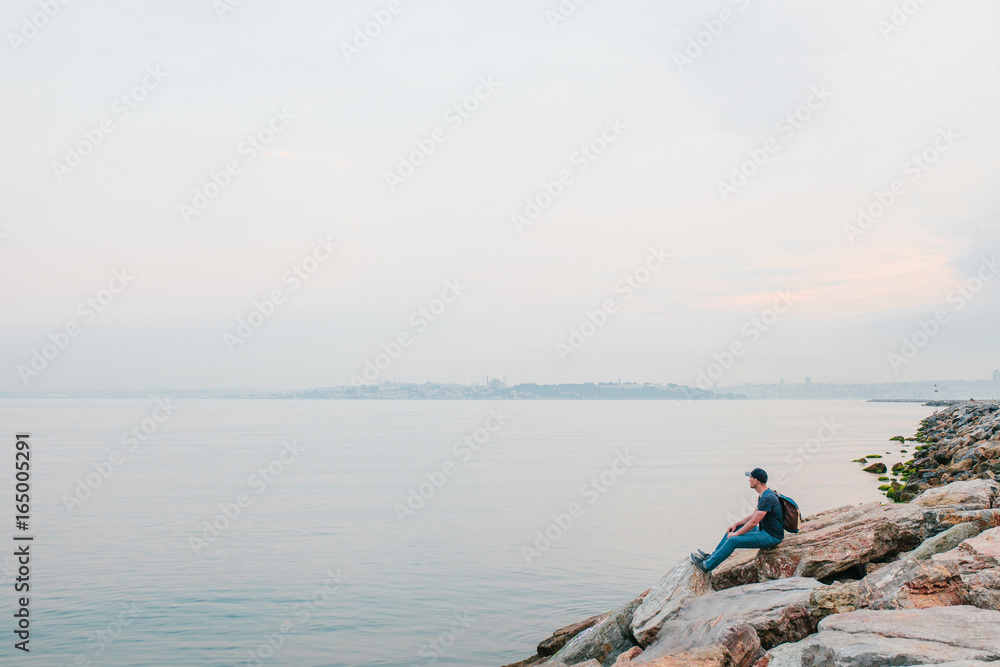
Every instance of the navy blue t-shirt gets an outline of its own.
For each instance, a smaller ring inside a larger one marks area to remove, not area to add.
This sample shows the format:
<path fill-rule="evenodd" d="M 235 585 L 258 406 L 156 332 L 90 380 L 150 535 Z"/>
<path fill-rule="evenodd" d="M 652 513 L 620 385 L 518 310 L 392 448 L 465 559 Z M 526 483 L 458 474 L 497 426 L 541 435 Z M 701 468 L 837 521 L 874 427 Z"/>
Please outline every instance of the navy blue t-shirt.
<path fill-rule="evenodd" d="M 768 512 L 759 523 L 759 529 L 764 532 L 778 539 L 783 539 L 784 535 L 783 522 L 783 512 L 777 494 L 771 489 L 767 489 L 760 496 L 756 510 Z"/>

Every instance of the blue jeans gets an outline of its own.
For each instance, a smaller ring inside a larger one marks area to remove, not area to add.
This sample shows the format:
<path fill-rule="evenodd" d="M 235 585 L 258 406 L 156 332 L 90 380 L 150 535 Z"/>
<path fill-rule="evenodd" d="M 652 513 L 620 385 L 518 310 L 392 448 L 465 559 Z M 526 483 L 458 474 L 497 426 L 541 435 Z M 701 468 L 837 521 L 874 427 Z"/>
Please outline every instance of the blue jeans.
<path fill-rule="evenodd" d="M 769 548 L 775 546 L 782 541 L 782 538 L 777 538 L 761 531 L 758 525 L 744 534 L 730 538 L 727 533 L 722 539 L 714 551 L 704 562 L 705 568 L 710 571 L 714 569 L 733 553 L 736 548 Z"/>

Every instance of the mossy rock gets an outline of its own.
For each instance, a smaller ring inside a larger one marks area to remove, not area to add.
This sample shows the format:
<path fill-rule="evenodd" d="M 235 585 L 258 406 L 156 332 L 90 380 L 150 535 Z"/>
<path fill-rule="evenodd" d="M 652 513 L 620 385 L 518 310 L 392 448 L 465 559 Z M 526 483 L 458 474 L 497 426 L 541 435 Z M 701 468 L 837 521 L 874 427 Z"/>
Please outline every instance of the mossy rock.
<path fill-rule="evenodd" d="M 882 474 L 887 473 L 887 468 L 885 464 L 880 462 L 877 462 L 863 469 L 863 471 L 871 473 Z"/>
<path fill-rule="evenodd" d="M 865 463 L 867 463 L 867 460 L 864 458 L 860 458 L 852 461 L 852 462 L 856 462 L 864 464 Z"/>
<path fill-rule="evenodd" d="M 908 450 L 904 449 L 900 450 L 900 453 L 908 453 Z"/>
<path fill-rule="evenodd" d="M 874 455 L 866 455 L 865 459 L 878 458 L 882 458 L 882 455 L 872 454 Z"/>
<path fill-rule="evenodd" d="M 905 437 L 900 435 L 901 436 L 895 436 L 889 439 L 891 441 L 905 442 Z"/>
<path fill-rule="evenodd" d="M 891 485 L 886 484 L 878 486 L 880 487 L 877 488 L 882 491 L 888 491 L 891 487 Z"/>
<path fill-rule="evenodd" d="M 889 481 L 889 477 L 885 476 L 881 476 L 877 479 L 880 481 Z"/>

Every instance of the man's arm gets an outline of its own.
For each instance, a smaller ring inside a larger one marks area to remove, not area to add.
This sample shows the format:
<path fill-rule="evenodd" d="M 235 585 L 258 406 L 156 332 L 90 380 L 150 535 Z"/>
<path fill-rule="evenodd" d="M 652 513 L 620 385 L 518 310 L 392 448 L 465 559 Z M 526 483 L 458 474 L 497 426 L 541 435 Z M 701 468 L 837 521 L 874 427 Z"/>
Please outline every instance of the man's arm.
<path fill-rule="evenodd" d="M 766 516 L 767 511 L 757 510 L 748 517 L 746 521 L 744 521 L 742 527 L 735 531 L 730 530 L 730 535 L 735 536 L 744 534 L 752 529 L 759 524 L 760 521 Z"/>
<path fill-rule="evenodd" d="M 752 514 L 736 522 L 727 528 L 727 532 L 731 533 L 737 530 L 741 526 L 745 524 L 752 519 L 753 515 Z"/>

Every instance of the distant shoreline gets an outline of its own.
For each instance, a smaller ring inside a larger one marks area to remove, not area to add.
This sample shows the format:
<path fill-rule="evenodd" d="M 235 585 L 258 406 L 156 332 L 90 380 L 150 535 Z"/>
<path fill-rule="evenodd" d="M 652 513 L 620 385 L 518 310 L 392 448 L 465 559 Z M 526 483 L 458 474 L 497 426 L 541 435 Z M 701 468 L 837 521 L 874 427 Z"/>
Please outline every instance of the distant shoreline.
<path fill-rule="evenodd" d="M 530 397 L 491 396 L 475 397 L 385 397 L 381 396 L 337 397 L 294 395 L 271 395 L 250 393 L 206 395 L 164 391 L 160 392 L 139 392 L 132 394 L 58 394 L 32 395 L 0 395 L 0 400 L 51 400 L 55 399 L 76 400 L 136 400 L 170 398 L 185 400 L 257 400 L 280 401 L 363 401 L 367 402 L 420 401 L 612 401 L 620 402 L 684 401 L 720 401 L 751 402 L 784 401 L 831 401 L 910 404 L 932 407 L 945 407 L 967 402 L 966 400 L 886 399 L 867 399 L 859 397 L 775 397 L 753 398 L 724 396 L 680 398 L 662 397 L 574 397 L 570 396 Z"/>
<path fill-rule="evenodd" d="M 504 379 L 488 378 L 482 384 L 381 382 L 377 384 L 345 385 L 286 390 L 233 388 L 191 389 L 95 390 L 77 391 L 58 390 L 43 392 L 0 391 L 0 398 L 99 398 L 104 399 L 143 398 L 317 400 L 682 400 L 856 400 L 878 402 L 919 403 L 944 406 L 969 400 L 996 400 L 1000 395 L 1000 374 L 996 380 L 899 382 L 858 384 L 817 383 L 736 385 L 706 389 L 672 383 L 604 382 L 545 384 L 527 383 L 508 385 Z"/>

